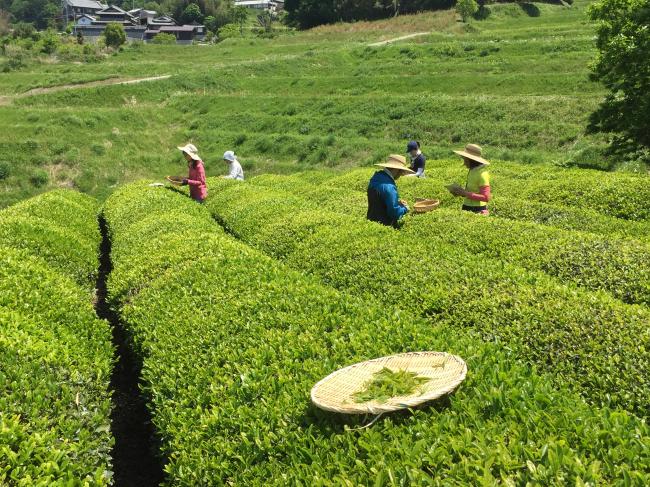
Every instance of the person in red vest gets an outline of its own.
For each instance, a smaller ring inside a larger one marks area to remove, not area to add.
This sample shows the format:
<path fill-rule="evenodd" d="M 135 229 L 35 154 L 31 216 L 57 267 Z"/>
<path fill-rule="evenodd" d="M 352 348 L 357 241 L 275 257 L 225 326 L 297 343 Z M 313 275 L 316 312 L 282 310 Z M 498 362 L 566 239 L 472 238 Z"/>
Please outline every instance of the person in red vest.
<path fill-rule="evenodd" d="M 172 183 L 182 185 L 189 185 L 190 193 L 190 197 L 199 203 L 203 203 L 207 196 L 207 189 L 204 165 L 198 154 L 197 148 L 192 144 L 188 144 L 178 148 L 183 154 L 188 164 L 188 169 L 189 173 L 187 178 L 183 178 L 181 182 L 170 180 Z"/>

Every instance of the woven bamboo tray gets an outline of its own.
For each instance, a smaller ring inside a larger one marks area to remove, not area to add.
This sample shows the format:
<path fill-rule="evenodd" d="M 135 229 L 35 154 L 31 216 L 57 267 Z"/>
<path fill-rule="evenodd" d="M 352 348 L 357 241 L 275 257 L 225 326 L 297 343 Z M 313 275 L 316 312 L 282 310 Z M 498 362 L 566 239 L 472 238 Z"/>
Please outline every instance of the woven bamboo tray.
<path fill-rule="evenodd" d="M 183 179 L 181 176 L 167 176 L 167 180 L 168 180 L 172 182 L 181 183 Z"/>
<path fill-rule="evenodd" d="M 440 204 L 440 200 L 436 199 L 429 199 L 417 198 L 414 207 L 414 213 L 425 213 L 433 210 L 437 208 Z"/>
<path fill-rule="evenodd" d="M 318 382 L 311 390 L 311 400 L 317 407 L 329 411 L 346 414 L 381 414 L 414 407 L 452 392 L 465 378 L 468 367 L 460 357 L 442 352 L 410 352 L 371 360 L 352 365 L 336 371 Z M 355 401 L 353 396 L 365 388 L 367 383 L 373 379 L 373 375 L 385 367 L 394 371 L 405 370 L 416 373 L 418 376 L 427 377 L 429 381 L 421 385 L 416 393 L 406 396 L 395 396 L 382 403 L 375 400 L 360 403 Z"/>

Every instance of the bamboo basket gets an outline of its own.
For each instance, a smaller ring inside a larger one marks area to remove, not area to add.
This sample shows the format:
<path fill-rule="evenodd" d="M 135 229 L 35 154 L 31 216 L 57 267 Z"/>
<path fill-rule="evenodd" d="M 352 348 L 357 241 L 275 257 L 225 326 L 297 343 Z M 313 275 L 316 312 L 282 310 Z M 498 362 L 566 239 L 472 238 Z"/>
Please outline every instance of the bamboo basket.
<path fill-rule="evenodd" d="M 425 351 L 405 353 L 379 358 L 352 365 L 336 371 L 318 382 L 311 390 L 311 399 L 314 405 L 324 410 L 346 414 L 381 414 L 414 407 L 452 392 L 466 378 L 467 366 L 460 357 L 442 352 Z M 363 390 L 377 372 L 381 371 L 384 367 L 394 371 L 405 370 L 430 379 L 421 385 L 416 392 L 407 396 L 395 396 L 382 403 L 375 400 L 364 402 L 355 402 L 354 395 Z"/>
<path fill-rule="evenodd" d="M 413 208 L 415 213 L 425 213 L 433 210 L 437 208 L 440 204 L 440 200 L 436 199 L 431 199 L 417 198 Z"/>

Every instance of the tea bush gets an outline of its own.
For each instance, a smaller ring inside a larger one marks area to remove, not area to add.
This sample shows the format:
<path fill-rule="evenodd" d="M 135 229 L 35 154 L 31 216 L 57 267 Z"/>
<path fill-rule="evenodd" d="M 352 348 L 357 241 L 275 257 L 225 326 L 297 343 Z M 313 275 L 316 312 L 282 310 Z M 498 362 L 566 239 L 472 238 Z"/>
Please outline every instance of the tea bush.
<path fill-rule="evenodd" d="M 98 204 L 93 198 L 73 191 L 58 190 L 46 193 L 19 203 L 0 212 L 0 241 L 2 245 L 23 249 L 46 260 L 50 265 L 76 280 L 78 284 L 90 290 L 94 289 L 98 263 L 98 252 L 100 237 L 96 219 Z"/>
<path fill-rule="evenodd" d="M 419 242 L 420 251 L 426 252 L 429 246 L 443 244 L 462 246 L 473 253 L 506 260 L 530 270 L 537 270 L 590 289 L 603 289 L 627 303 L 650 304 L 650 243 L 643 243 L 611 237 L 565 231 L 531 223 L 515 222 L 502 218 L 476 219 L 464 212 L 449 209 L 405 219 L 404 230 Z M 300 181 L 300 177 L 257 176 L 252 183 L 287 190 L 334 211 L 361 217 L 365 216 L 367 201 L 366 194 L 339 188 L 317 187 Z M 409 177 L 398 184 L 407 187 L 406 193 L 417 194 L 414 189 L 420 182 Z"/>
<path fill-rule="evenodd" d="M 0 383 L 4 391 L 0 396 L 0 483 L 4 485 L 31 486 L 36 485 L 110 485 L 111 478 L 110 394 L 108 388 L 113 359 L 110 328 L 106 322 L 97 319 L 88 293 L 91 277 L 98 264 L 99 234 L 96 217 L 97 203 L 91 198 L 77 193 L 57 191 L 26 200 L 0 212 L 0 359 Z M 83 248 L 82 252 L 68 251 L 76 247 Z"/>
<path fill-rule="evenodd" d="M 591 408 L 567 389 L 552 387 L 550 378 L 517 360 L 507 348 L 480 340 L 472 330 L 424 320 L 384 302 L 334 290 L 290 269 L 221 232 L 204 207 L 174 192 L 135 184 L 122 188 L 107 200 L 104 211 L 114 247 L 121 249 L 108 285 L 119 287 L 115 302 L 143 361 L 143 380 L 167 462 L 169 484 L 303 485 L 434 484 L 605 482 L 628 482 L 641 485 L 648 480 L 648 425 L 626 412 Z M 468 361 L 469 377 L 454 395 L 411 412 L 387 416 L 369 429 L 352 430 L 365 419 L 328 414 L 309 405 L 309 389 L 319 378 L 344 365 L 389 353 L 423 349 L 446 350 L 463 356 Z M 211 195 L 216 189 L 235 197 L 244 185 L 229 190 L 211 181 Z M 186 210 L 185 227 L 165 228 Z M 246 211 L 245 198 L 237 198 L 232 211 Z"/>
<path fill-rule="evenodd" d="M 331 213 L 307 208 L 304 202 L 295 203 L 296 196 L 267 189 L 263 191 L 246 183 L 237 185 L 223 180 L 209 180 L 214 192 L 206 204 L 212 213 L 234 234 L 270 254 L 283 257 L 290 266 L 315 275 L 335 288 L 358 295 L 370 297 L 452 327 L 472 327 L 486 340 L 509 343 L 519 356 L 557 375 L 560 382 L 568 383 L 595 404 L 612 404 L 647 415 L 650 380 L 644 372 L 650 366 L 648 326 L 650 315 L 646 307 L 624 304 L 601 292 L 592 292 L 565 286 L 542 273 L 526 270 L 496 259 L 492 262 L 483 255 L 475 255 L 461 246 L 443 242 L 429 244 L 406 232 L 399 232 L 353 217 L 333 217 Z M 295 240 L 289 253 L 277 250 L 285 245 L 287 235 L 292 235 Z M 286 216 L 300 214 L 300 219 Z"/>

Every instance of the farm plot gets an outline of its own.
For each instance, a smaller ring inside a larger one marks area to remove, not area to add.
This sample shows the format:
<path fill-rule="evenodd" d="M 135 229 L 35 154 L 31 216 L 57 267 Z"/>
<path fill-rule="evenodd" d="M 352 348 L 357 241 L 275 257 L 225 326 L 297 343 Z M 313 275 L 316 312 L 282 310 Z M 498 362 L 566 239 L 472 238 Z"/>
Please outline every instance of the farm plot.
<path fill-rule="evenodd" d="M 108 485 L 111 481 L 110 395 L 108 389 L 113 353 L 108 323 L 96 318 L 90 294 L 98 264 L 99 232 L 97 226 L 97 202 L 90 197 L 69 191 L 55 191 L 27 200 L 0 212 L 0 377 L 0 384 L 3 390 L 0 400 L 0 483 L 11 485 Z"/>
<path fill-rule="evenodd" d="M 488 341 L 505 342 L 514 348 L 519 356 L 556 375 L 559 383 L 568 383 L 594 404 L 613 405 L 647 415 L 650 383 L 644 371 L 650 366 L 648 348 L 650 315 L 647 307 L 625 304 L 603 292 L 594 292 L 567 286 L 540 272 L 529 271 L 505 262 L 487 265 L 485 256 L 473 254 L 460 246 L 443 242 L 425 247 L 425 252 L 420 252 L 421 240 L 406 232 L 400 233 L 354 217 L 312 209 L 297 195 L 221 180 L 209 180 L 214 190 L 207 207 L 234 234 L 271 255 L 284 258 L 289 266 L 313 274 L 335 288 L 361 296 L 371 296 L 386 303 L 427 318 L 434 323 L 444 322 L 455 329 L 473 328 Z"/>
<path fill-rule="evenodd" d="M 492 259 L 503 260 L 533 271 L 542 271 L 563 281 L 594 290 L 604 290 L 627 303 L 650 305 L 650 241 L 640 241 L 614 236 L 595 235 L 591 233 L 567 231 L 527 222 L 514 221 L 504 218 L 477 219 L 457 209 L 442 209 L 426 215 L 409 216 L 404 221 L 403 232 L 417 242 L 417 248 L 424 253 L 431 251 L 431 247 L 442 244 L 459 246 Z M 366 194 L 335 187 L 300 184 L 300 178 L 264 175 L 253 178 L 252 183 L 275 189 L 285 190 L 309 200 L 316 207 L 323 207 L 339 213 L 351 214 L 360 218 L 365 217 L 367 202 Z M 427 183 L 410 178 L 399 184 L 414 202 L 413 194 L 428 195 Z M 650 223 L 639 223 L 645 226 L 650 238 Z M 457 201 L 446 205 L 459 206 Z"/>
<path fill-rule="evenodd" d="M 155 424 L 163 440 L 169 484 L 226 483 L 245 485 L 411 483 L 415 484 L 501 482 L 613 482 L 625 479 L 640 485 L 647 479 L 649 430 L 646 424 L 627 412 L 593 408 L 562 386 L 555 388 L 551 378 L 520 362 L 505 346 L 484 342 L 471 329 L 423 319 L 372 297 L 338 292 L 281 264 L 223 233 L 205 208 L 172 191 L 135 184 L 119 189 L 106 203 L 104 212 L 115 251 L 113 272 L 109 281 L 114 303 L 132 335 L 135 348 L 143 358 L 143 377 Z M 309 389 L 318 379 L 344 365 L 398 351 L 425 349 L 444 350 L 464 356 L 471 372 L 463 386 L 451 397 L 422 409 L 382 419 L 371 428 L 354 431 L 360 420 L 323 413 L 309 405 Z"/>

